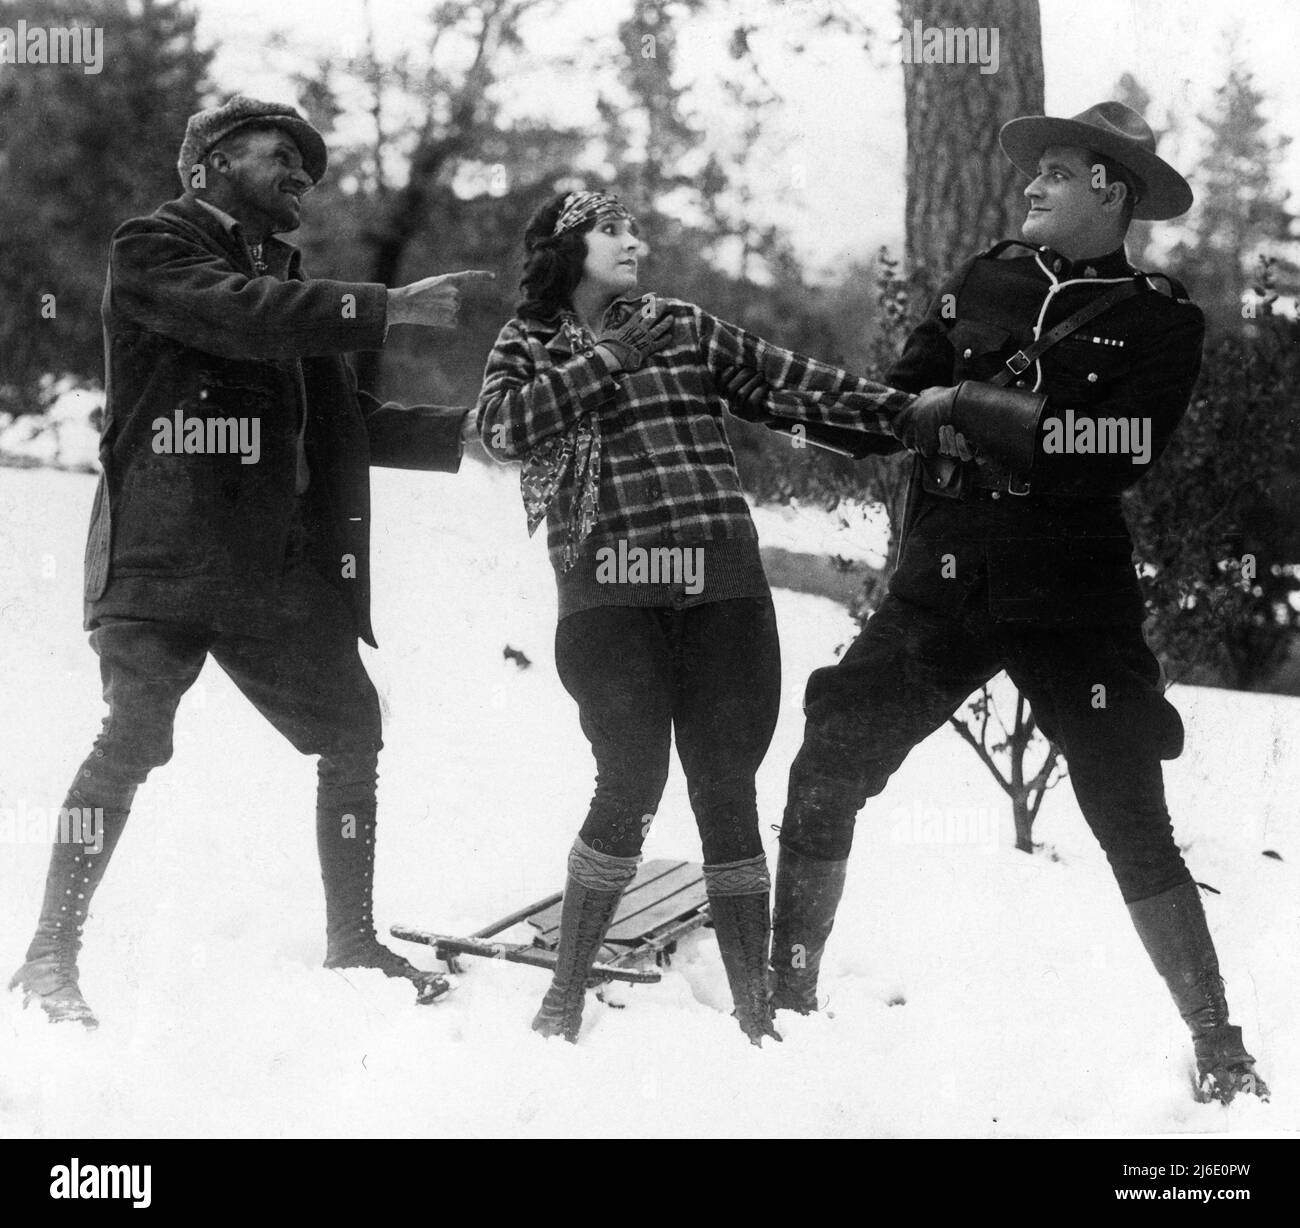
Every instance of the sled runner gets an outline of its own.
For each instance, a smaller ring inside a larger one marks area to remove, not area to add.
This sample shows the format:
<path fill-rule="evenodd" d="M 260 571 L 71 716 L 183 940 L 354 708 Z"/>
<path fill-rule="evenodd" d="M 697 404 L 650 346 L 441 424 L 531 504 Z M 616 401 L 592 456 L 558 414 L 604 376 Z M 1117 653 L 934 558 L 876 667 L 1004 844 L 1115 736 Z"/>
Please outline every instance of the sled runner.
<path fill-rule="evenodd" d="M 662 977 L 658 967 L 667 965 L 679 938 L 709 923 L 709 914 L 701 865 L 694 863 L 656 859 L 642 864 L 623 897 L 591 973 L 592 981 L 658 982 Z M 389 929 L 393 937 L 435 947 L 436 954 L 455 972 L 455 956 L 466 955 L 494 958 L 551 970 L 556 962 L 563 893 L 558 891 L 466 937 L 447 936 L 396 924 Z M 525 920 L 537 930 L 531 943 L 491 942 L 496 935 Z"/>

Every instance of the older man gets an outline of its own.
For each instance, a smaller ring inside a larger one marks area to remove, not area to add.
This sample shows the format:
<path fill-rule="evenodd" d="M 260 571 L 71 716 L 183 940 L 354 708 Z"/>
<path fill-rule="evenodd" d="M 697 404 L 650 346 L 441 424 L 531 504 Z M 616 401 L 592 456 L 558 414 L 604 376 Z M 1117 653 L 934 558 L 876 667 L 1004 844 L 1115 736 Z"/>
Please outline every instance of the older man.
<path fill-rule="evenodd" d="M 169 761 L 176 707 L 210 654 L 258 709 L 299 751 L 318 757 L 317 835 L 327 908 L 327 968 L 371 968 L 413 981 L 425 1001 L 447 987 L 378 943 L 372 917 L 376 774 L 381 734 L 378 698 L 358 655 L 357 637 L 375 644 L 369 616 L 369 464 L 455 472 L 471 422 L 463 410 L 381 404 L 356 390 L 343 354 L 382 346 L 392 325 L 454 326 L 460 282 L 491 273 L 452 273 L 401 287 L 306 279 L 296 248 L 276 237 L 298 228 L 302 197 L 326 171 L 326 150 L 320 134 L 291 107 L 238 97 L 190 118 L 178 159 L 183 195 L 120 227 L 113 238 L 103 305 L 107 400 L 100 451 L 102 466 L 86 554 L 86 625 L 99 659 L 108 717 L 64 804 L 101 817 L 102 847 L 55 843 L 40 918 L 24 964 L 9 982 L 54 1019 L 97 1023 L 79 988 L 77 958 L 87 912 L 126 822 L 135 791 L 152 769 Z"/>
<path fill-rule="evenodd" d="M 886 782 L 916 744 L 941 726 L 966 697 L 1003 668 L 1029 699 L 1041 729 L 1063 750 L 1082 813 L 1106 853 L 1137 931 L 1195 1040 L 1198 1097 L 1226 1101 L 1241 1093 L 1268 1095 L 1230 1015 L 1197 888 L 1175 842 L 1164 796 L 1161 761 L 1180 754 L 1184 734 L 1178 713 L 1162 695 L 1161 669 L 1142 638 L 1143 607 L 1119 496 L 1155 463 L 1185 411 L 1200 365 L 1204 318 L 1176 281 L 1135 272 L 1124 253 L 1130 218 L 1176 218 L 1193 198 L 1184 178 L 1156 154 L 1154 135 L 1138 114 L 1119 103 L 1104 102 L 1071 119 L 1025 117 L 1008 122 L 1000 134 L 1004 152 L 1029 178 L 1023 236 L 970 259 L 948 279 L 888 379 L 900 389 L 925 392 L 893 421 L 897 438 L 927 460 L 913 480 L 898 566 L 885 601 L 838 663 L 814 671 L 806 687 L 806 736 L 791 771 L 775 891 L 772 955 L 774 1006 L 805 1012 L 816 1008 L 817 970 L 841 895 L 856 813 Z"/>

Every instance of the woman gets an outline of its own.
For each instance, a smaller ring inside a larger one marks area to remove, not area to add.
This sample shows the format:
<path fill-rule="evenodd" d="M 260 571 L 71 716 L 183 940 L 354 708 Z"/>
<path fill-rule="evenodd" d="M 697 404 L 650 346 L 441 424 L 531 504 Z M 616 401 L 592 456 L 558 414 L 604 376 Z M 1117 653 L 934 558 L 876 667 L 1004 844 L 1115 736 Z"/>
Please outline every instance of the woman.
<path fill-rule="evenodd" d="M 523 460 L 522 487 L 530 534 L 544 518 L 560 596 L 555 662 L 597 759 L 596 789 L 587 817 L 570 852 L 555 974 L 532 1028 L 577 1040 L 589 971 L 639 859 L 640 849 L 666 783 L 673 732 L 702 840 L 709 906 L 741 1028 L 755 1044 L 775 1033 L 766 985 L 770 882 L 759 833 L 754 780 L 775 728 L 780 686 L 779 642 L 771 597 L 724 424 L 724 388 L 775 418 L 806 420 L 879 433 L 882 451 L 896 448 L 887 421 L 913 399 L 769 344 L 685 302 L 637 293 L 640 241 L 635 221 L 617 198 L 596 191 L 558 195 L 534 215 L 525 231 L 524 299 L 501 332 L 487 365 L 477 413 L 484 444 L 498 460 Z"/>

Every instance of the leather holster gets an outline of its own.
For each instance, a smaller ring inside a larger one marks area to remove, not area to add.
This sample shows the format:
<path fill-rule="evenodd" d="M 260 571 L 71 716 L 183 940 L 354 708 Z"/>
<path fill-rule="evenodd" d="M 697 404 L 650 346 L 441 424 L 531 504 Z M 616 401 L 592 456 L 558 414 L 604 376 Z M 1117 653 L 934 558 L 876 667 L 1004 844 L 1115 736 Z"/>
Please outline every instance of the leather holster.
<path fill-rule="evenodd" d="M 1016 474 L 1028 475 L 1033 467 L 1039 424 L 1048 400 L 1047 394 L 1003 387 L 984 382 L 967 380 L 958 384 L 950 419 L 953 427 L 979 449 Z"/>
<path fill-rule="evenodd" d="M 1033 465 L 1039 425 L 1047 403 L 1047 394 L 1008 388 L 980 381 L 966 380 L 958 385 L 954 394 L 950 420 L 951 425 L 982 453 L 1020 480 L 1027 479 Z M 955 458 L 939 455 L 922 459 L 923 487 L 929 493 L 950 498 L 962 498 L 968 489 L 967 468 Z"/>

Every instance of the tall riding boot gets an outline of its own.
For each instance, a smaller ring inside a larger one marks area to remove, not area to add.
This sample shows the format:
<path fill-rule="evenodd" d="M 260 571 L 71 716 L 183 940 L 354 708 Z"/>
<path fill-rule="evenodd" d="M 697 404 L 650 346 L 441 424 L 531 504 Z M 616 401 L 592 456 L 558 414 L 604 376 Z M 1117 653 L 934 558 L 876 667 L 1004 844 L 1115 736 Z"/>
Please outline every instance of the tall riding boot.
<path fill-rule="evenodd" d="M 580 1029 L 588 977 L 598 951 L 613 920 L 624 890 L 635 876 L 640 857 L 616 857 L 596 851 L 577 838 L 570 852 L 562 908 L 558 951 L 552 982 L 532 1023 L 532 1029 L 548 1037 L 562 1034 L 570 1043 L 576 1043 Z"/>
<path fill-rule="evenodd" d="M 1133 923 L 1155 967 L 1168 986 L 1176 1006 L 1188 1026 L 1194 1042 L 1198 1071 L 1197 1100 L 1229 1102 L 1239 1093 L 1254 1094 L 1267 1101 L 1270 1093 L 1262 1078 L 1254 1073 L 1254 1058 L 1244 1049 L 1240 1028 L 1231 1025 L 1217 957 L 1196 885 L 1189 881 L 1156 896 L 1128 904 Z"/>
<path fill-rule="evenodd" d="M 711 916 L 735 1006 L 734 1013 L 742 1031 L 759 1047 L 763 1038 L 783 1039 L 774 1027 L 767 983 L 770 924 L 769 898 L 770 882 L 765 856 L 761 855 L 736 862 L 702 866 Z"/>
<path fill-rule="evenodd" d="M 379 942 L 375 932 L 373 916 L 373 888 L 376 822 L 376 807 L 373 800 L 355 802 L 344 812 L 335 804 L 317 805 L 317 842 L 325 893 L 327 932 L 326 968 L 377 969 L 389 977 L 406 979 L 416 986 L 418 1002 L 428 1004 L 448 992 L 450 985 L 444 976 L 421 970 Z"/>
<path fill-rule="evenodd" d="M 25 1006 L 36 1001 L 53 1022 L 74 1021 L 93 1029 L 99 1022 L 80 991 L 77 961 L 84 926 L 93 896 L 103 878 L 129 814 L 136 786 L 108 780 L 97 755 L 84 764 L 60 814 L 60 830 L 53 844 L 42 909 L 25 961 L 8 983 L 9 990 L 22 989 Z"/>
<path fill-rule="evenodd" d="M 775 891 L 771 961 L 772 1007 L 806 1014 L 817 1010 L 817 983 L 822 954 L 832 928 L 845 883 L 848 859 L 822 861 L 806 857 L 783 845 L 779 852 Z"/>

